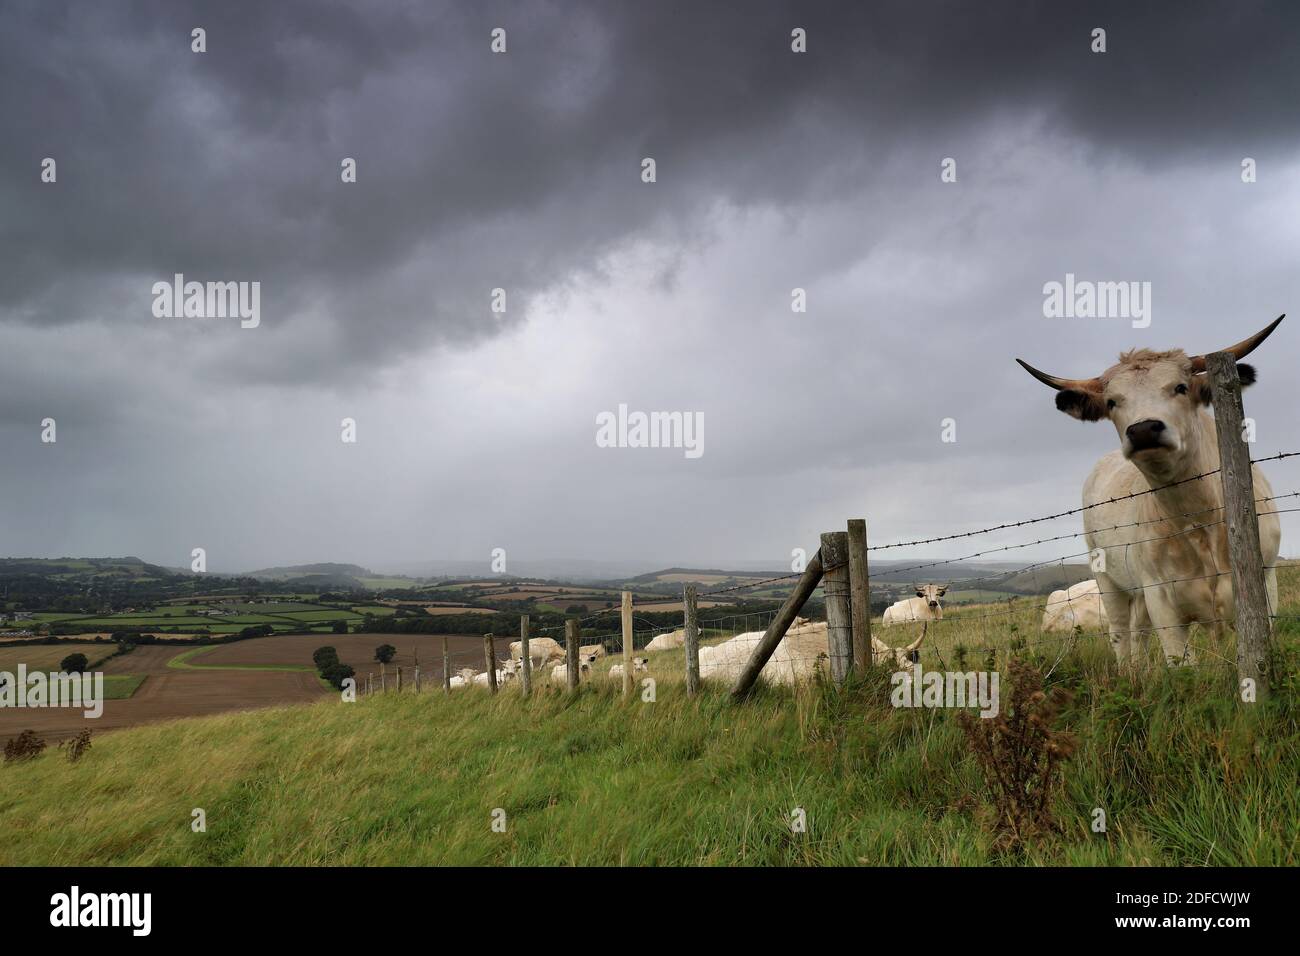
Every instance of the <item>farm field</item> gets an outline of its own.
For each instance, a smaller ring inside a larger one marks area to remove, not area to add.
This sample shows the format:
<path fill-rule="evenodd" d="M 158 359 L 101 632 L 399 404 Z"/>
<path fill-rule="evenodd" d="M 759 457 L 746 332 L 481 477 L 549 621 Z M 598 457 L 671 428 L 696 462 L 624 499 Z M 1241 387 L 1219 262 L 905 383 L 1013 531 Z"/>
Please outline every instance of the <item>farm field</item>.
<path fill-rule="evenodd" d="M 387 642 L 399 650 L 387 669 L 391 679 L 400 664 L 408 678 L 418 649 L 423 680 L 441 683 L 441 635 L 283 635 L 186 649 L 183 645 L 139 645 L 130 653 L 111 658 L 98 668 L 106 674 L 104 714 L 96 720 L 86 720 L 78 710 L 48 709 L 0 710 L 0 742 L 30 728 L 52 741 L 69 737 L 88 726 L 95 734 L 162 720 L 314 701 L 331 694 L 317 678 L 311 652 L 327 644 L 337 648 L 342 661 L 355 667 L 360 682 L 366 673 L 380 670 L 373 657 L 375 648 Z M 113 652 L 112 644 L 60 644 L 56 645 L 0 646 L 0 670 L 14 671 L 19 660 L 42 670 L 56 669 L 63 657 L 75 652 L 86 653 L 90 661 Z M 465 665 L 484 670 L 481 635 L 448 635 L 454 670 Z M 497 641 L 498 657 L 507 657 L 509 638 Z"/>

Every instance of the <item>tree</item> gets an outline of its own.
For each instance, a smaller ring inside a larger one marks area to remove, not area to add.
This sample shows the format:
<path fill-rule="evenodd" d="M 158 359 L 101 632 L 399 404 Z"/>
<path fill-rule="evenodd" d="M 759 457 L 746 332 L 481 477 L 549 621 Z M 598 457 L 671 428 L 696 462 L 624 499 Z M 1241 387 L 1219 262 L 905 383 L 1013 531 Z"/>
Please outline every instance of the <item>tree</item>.
<path fill-rule="evenodd" d="M 396 653 L 396 648 L 390 644 L 383 644 L 376 648 L 374 658 L 377 661 L 385 664 L 392 661 Z"/>
<path fill-rule="evenodd" d="M 342 619 L 334 622 L 332 628 L 333 633 L 340 634 L 346 634 L 348 631 L 348 626 L 347 621 Z"/>
<path fill-rule="evenodd" d="M 323 670 L 321 676 L 328 682 L 337 689 L 342 689 L 342 684 L 344 680 L 355 675 L 354 667 L 336 661 Z"/>
<path fill-rule="evenodd" d="M 322 646 L 313 652 L 312 659 L 318 670 L 323 672 L 328 665 L 339 662 L 336 649 L 332 646 Z"/>
<path fill-rule="evenodd" d="M 73 653 L 64 658 L 60 665 L 60 671 L 68 673 L 83 673 L 86 669 L 88 665 L 88 659 L 85 654 L 79 653 Z"/>

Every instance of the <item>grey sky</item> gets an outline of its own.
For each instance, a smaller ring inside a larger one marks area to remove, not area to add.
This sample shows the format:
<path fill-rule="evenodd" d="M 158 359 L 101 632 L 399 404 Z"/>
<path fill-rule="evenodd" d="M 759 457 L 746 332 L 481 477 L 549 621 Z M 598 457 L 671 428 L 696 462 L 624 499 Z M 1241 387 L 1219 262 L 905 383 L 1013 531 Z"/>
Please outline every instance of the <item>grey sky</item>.
<path fill-rule="evenodd" d="M 566 557 L 671 563 L 786 562 L 850 515 L 869 518 L 873 543 L 941 534 L 1074 506 L 1091 462 L 1117 445 L 1112 427 L 1068 420 L 1013 358 L 1065 375 L 1095 374 L 1134 344 L 1210 351 L 1300 308 L 1300 130 L 1294 118 L 1300 12 L 1291 4 L 1130 4 L 857 4 L 492 3 L 404 4 L 7 4 L 0 22 L 0 555 L 127 554 L 179 566 L 201 545 L 215 571 L 328 559 L 386 567 L 419 560 Z M 1259 423 L 1257 454 L 1300 448 L 1289 374 L 1300 358 L 1300 315 L 1294 315 L 1253 359 L 1261 375 L 1246 404 Z M 189 279 L 261 282 L 262 324 L 153 317 L 151 286 L 178 271 Z M 1065 277 L 1152 282 L 1152 326 L 1135 330 L 1126 319 L 1044 319 L 1042 285 Z M 704 413 L 706 453 L 595 447 L 595 415 L 618 407 Z M 1028 539 L 1024 533 L 919 550 L 944 557 Z M 1277 491 L 1300 489 L 1300 465 L 1269 468 Z M 358 159 L 358 183 L 339 182 L 342 157 Z M 507 289 L 508 314 L 489 312 L 491 288 Z M 808 53 L 790 53 L 791 28 L 808 29 Z M 358 444 L 339 441 L 341 418 L 358 420 Z M 505 27 L 510 52 L 491 54 L 489 32 Z M 192 27 L 207 28 L 208 53 L 190 52 Z M 58 160 L 58 183 L 39 182 L 43 157 Z M 1108 53 L 1089 52 L 1094 26 L 1107 28 Z M 808 314 L 790 312 L 794 286 L 808 290 Z M 640 182 L 642 157 L 657 159 L 658 183 Z M 57 419 L 58 443 L 40 443 L 40 421 Z M 1282 550 L 1293 555 L 1300 525 L 1286 520 Z M 1240 182 L 1244 156 L 1258 160 L 1258 183 Z M 942 158 L 957 159 L 958 182 L 940 183 Z M 942 418 L 957 419 L 957 443 L 940 442 Z"/>

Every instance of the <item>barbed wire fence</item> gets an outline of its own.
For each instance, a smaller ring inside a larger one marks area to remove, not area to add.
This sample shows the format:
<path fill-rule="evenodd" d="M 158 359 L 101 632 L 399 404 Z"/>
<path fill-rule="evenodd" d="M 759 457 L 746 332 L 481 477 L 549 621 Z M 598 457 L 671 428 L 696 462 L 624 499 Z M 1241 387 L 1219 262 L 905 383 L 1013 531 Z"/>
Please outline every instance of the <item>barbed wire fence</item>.
<path fill-rule="evenodd" d="M 914 671 L 932 660 L 945 673 L 980 661 L 991 671 L 1009 655 L 1036 657 L 1050 678 L 1074 652 L 1132 668 L 1150 664 L 1151 638 L 1156 637 L 1167 665 L 1216 668 L 1267 690 L 1271 631 L 1300 617 L 1279 612 L 1276 575 L 1283 563 L 1263 564 L 1258 536 L 1258 519 L 1300 512 L 1300 507 L 1281 507 L 1300 497 L 1300 490 L 1256 496 L 1251 466 L 1300 457 L 1296 450 L 1251 459 L 1244 444 L 1230 437 L 1241 434 L 1240 392 L 1234 364 L 1231 379 L 1215 378 L 1215 413 L 1222 467 L 1069 509 L 950 534 L 868 545 L 864 519 L 850 520 L 848 530 L 823 534 L 817 550 L 800 571 L 703 590 L 686 583 L 681 597 L 633 604 L 633 592 L 623 591 L 621 603 L 551 626 L 531 629 L 526 614 L 506 661 L 499 660 L 491 634 L 484 637 L 483 673 L 453 675 L 445 638 L 442 690 L 482 683 L 492 691 L 516 683 L 525 695 L 540 689 L 576 690 L 584 681 L 620 685 L 625 696 L 648 678 L 683 672 L 677 655 L 683 653 L 687 695 L 696 694 L 701 680 L 726 681 L 737 700 L 747 695 L 759 679 L 783 685 L 822 677 L 839 686 L 855 671 L 877 664 Z M 1062 533 L 976 550 L 963 556 L 888 568 L 879 577 L 893 584 L 918 571 L 933 572 L 993 555 L 1080 539 L 1095 546 L 976 577 L 958 577 L 955 587 L 974 596 L 971 605 L 942 607 L 948 585 L 914 585 L 916 595 L 887 607 L 879 622 L 871 622 L 868 554 L 971 539 L 1074 517 L 1140 500 L 1155 501 L 1154 515 Z M 790 584 L 790 592 L 778 609 L 728 613 L 715 606 L 701 619 L 699 600 Z M 1106 555 L 1122 549 L 1126 566 L 1135 547 L 1151 553 L 1167 542 L 1162 554 L 1200 554 L 1184 561 L 1156 561 L 1128 576 L 1138 581 L 1125 588 L 1106 572 Z M 1169 508 L 1161 494 L 1199 484 L 1192 508 Z M 636 614 L 682 609 L 682 625 L 668 627 Z M 807 620 L 805 605 L 819 588 L 825 605 L 825 621 Z M 620 628 L 583 640 L 583 629 L 620 614 Z M 379 687 L 368 677 L 366 691 L 389 689 L 383 676 Z M 1109 621 L 1108 609 L 1129 615 L 1127 621 Z M 1237 628 L 1236 647 L 1228 645 L 1227 626 Z M 1149 602 L 1161 607 L 1153 619 Z M 1234 598 L 1235 614 L 1223 598 Z"/>

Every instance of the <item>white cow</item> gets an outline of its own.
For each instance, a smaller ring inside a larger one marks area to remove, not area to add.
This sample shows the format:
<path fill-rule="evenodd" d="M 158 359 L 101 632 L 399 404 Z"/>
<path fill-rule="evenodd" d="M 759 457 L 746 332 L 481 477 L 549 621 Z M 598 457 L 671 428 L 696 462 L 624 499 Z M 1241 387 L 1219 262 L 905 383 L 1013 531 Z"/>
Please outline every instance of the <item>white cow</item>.
<path fill-rule="evenodd" d="M 1044 610 L 1042 630 L 1046 632 L 1072 632 L 1076 626 L 1086 631 L 1098 631 L 1107 629 L 1107 620 L 1105 610 L 1096 580 L 1091 579 L 1074 584 L 1070 588 L 1053 591 Z"/>
<path fill-rule="evenodd" d="M 499 686 L 514 678 L 521 666 L 521 662 L 512 658 L 500 663 L 499 667 L 495 668 L 497 685 Z M 473 676 L 473 684 L 486 687 L 490 686 L 487 671 Z"/>
<path fill-rule="evenodd" d="M 1140 349 L 1124 353 L 1117 364 L 1093 379 L 1063 379 L 1040 371 L 1017 359 L 1034 377 L 1057 390 L 1056 408 L 1082 421 L 1111 420 L 1120 438 L 1120 448 L 1101 458 L 1085 482 L 1083 493 L 1085 542 L 1102 560 L 1104 569 L 1096 572 L 1113 647 L 1121 666 L 1133 666 L 1144 657 L 1143 641 L 1133 639 L 1148 623 L 1158 631 L 1167 663 L 1194 663 L 1188 628 L 1194 622 L 1213 623 L 1217 632 L 1236 615 L 1219 476 L 1185 481 L 1220 468 L 1215 421 L 1205 408 L 1212 400 L 1204 355 L 1189 357 L 1180 349 L 1162 352 Z M 1270 613 L 1277 613 L 1276 559 L 1281 545 L 1279 516 L 1265 514 L 1257 519 Z M 1238 361 L 1252 351 L 1281 323 L 1281 316 L 1266 328 L 1226 350 Z M 1259 468 L 1252 467 L 1255 498 L 1270 498 L 1272 488 Z M 1256 381 L 1254 367 L 1240 363 L 1236 368 L 1243 387 Z"/>
<path fill-rule="evenodd" d="M 882 618 L 882 626 L 889 626 L 905 623 L 916 623 L 934 620 L 941 620 L 943 616 L 940 600 L 946 593 L 947 585 L 926 584 L 915 586 L 915 596 L 896 602 L 887 608 Z"/>
<path fill-rule="evenodd" d="M 529 657 L 533 668 L 540 668 L 550 661 L 564 658 L 564 647 L 553 639 L 542 637 L 530 638 L 529 645 Z M 516 641 L 509 644 L 510 658 L 517 660 L 522 660 L 522 641 Z"/>
<path fill-rule="evenodd" d="M 472 685 L 476 676 L 474 668 L 466 667 L 461 669 L 449 679 L 449 686 L 453 689 L 460 688 Z"/>
<path fill-rule="evenodd" d="M 592 667 L 597 659 L 595 654 L 579 654 L 579 681 L 588 676 Z M 558 663 L 551 672 L 551 679 L 555 684 L 567 685 L 567 663 Z"/>
<path fill-rule="evenodd" d="M 580 645 L 579 650 L 580 657 L 585 657 L 590 656 L 594 659 L 606 656 L 606 652 L 602 643 L 595 645 Z"/>
<path fill-rule="evenodd" d="M 808 680 L 820 672 L 829 676 L 827 623 L 797 619 L 797 623 L 791 626 L 760 673 L 760 679 L 779 684 L 791 684 Z M 720 644 L 700 648 L 700 672 L 702 678 L 733 682 L 739 675 L 765 632 L 742 633 Z M 873 663 L 888 663 L 910 671 L 919 657 L 919 647 L 925 636 L 924 628 L 920 637 L 907 647 L 892 647 L 872 636 Z"/>
<path fill-rule="evenodd" d="M 648 672 L 648 658 L 642 657 L 633 657 L 633 675 L 643 672 Z M 612 680 L 616 679 L 621 681 L 624 671 L 624 664 L 618 663 L 611 666 L 608 672 L 608 676 Z"/>
<path fill-rule="evenodd" d="M 655 636 L 646 646 L 646 651 L 659 651 L 680 648 L 684 645 L 685 637 L 685 628 L 680 628 L 674 631 Z"/>

